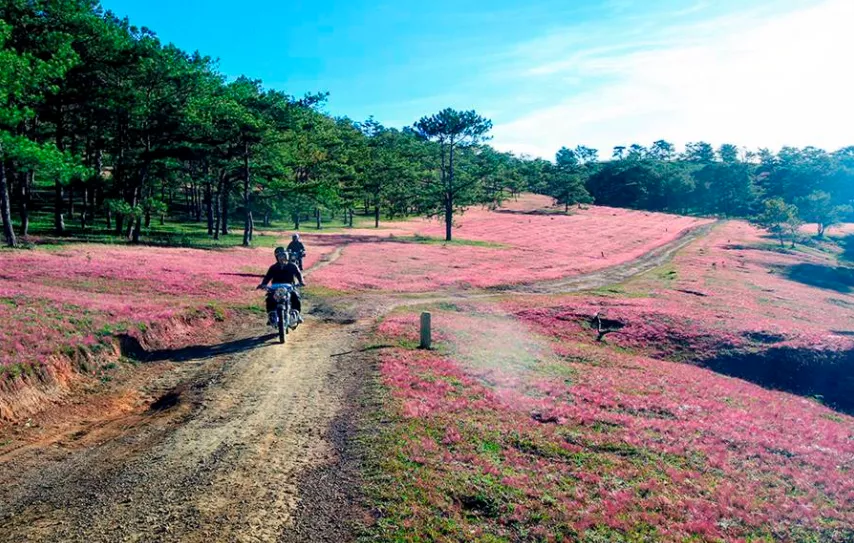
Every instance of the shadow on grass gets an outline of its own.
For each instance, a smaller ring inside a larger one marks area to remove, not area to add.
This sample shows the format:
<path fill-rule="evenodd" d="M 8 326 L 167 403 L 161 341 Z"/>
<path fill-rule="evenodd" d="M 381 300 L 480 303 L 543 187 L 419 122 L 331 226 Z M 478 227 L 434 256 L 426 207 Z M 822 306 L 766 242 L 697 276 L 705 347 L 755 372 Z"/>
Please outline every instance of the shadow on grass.
<path fill-rule="evenodd" d="M 782 272 L 785 277 L 791 280 L 807 285 L 820 288 L 833 290 L 842 293 L 851 293 L 854 289 L 854 268 L 827 266 L 809 263 L 801 263 L 782 268 Z"/>
<path fill-rule="evenodd" d="M 351 354 L 368 352 L 381 349 L 392 348 L 396 347 L 396 345 L 390 344 L 381 344 L 377 345 L 373 345 L 365 347 L 365 348 L 347 351 L 330 355 L 332 357 L 336 357 L 343 356 Z"/>
<path fill-rule="evenodd" d="M 700 362 L 701 366 L 723 374 L 749 381 L 764 387 L 780 390 L 803 396 L 816 398 L 829 407 L 854 416 L 854 350 L 839 351 L 786 347 L 774 347 L 758 352 L 726 352 Z"/>
<path fill-rule="evenodd" d="M 208 359 L 220 356 L 235 354 L 248 351 L 264 346 L 269 341 L 276 338 L 276 334 L 268 334 L 260 337 L 245 338 L 215 345 L 193 346 L 177 349 L 167 349 L 146 353 L 138 351 L 128 353 L 133 357 L 146 362 L 167 361 L 183 362 Z"/>

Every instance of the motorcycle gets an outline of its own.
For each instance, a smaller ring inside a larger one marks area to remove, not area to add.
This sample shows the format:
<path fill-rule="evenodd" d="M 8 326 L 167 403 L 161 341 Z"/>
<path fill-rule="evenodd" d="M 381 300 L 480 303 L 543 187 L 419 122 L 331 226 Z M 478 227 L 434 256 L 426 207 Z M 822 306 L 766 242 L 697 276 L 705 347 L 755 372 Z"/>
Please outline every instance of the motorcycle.
<path fill-rule="evenodd" d="M 289 255 L 289 260 L 295 261 L 297 266 L 300 271 L 303 271 L 303 259 L 305 255 L 305 251 L 303 250 L 301 251 L 288 251 Z"/>
<path fill-rule="evenodd" d="M 276 308 L 272 319 L 272 323 L 278 330 L 279 343 L 285 344 L 287 334 L 298 327 L 299 323 L 297 312 L 291 308 L 291 292 L 298 292 L 295 285 L 288 283 L 281 283 L 279 284 L 274 284 L 264 287 L 276 303 Z"/>

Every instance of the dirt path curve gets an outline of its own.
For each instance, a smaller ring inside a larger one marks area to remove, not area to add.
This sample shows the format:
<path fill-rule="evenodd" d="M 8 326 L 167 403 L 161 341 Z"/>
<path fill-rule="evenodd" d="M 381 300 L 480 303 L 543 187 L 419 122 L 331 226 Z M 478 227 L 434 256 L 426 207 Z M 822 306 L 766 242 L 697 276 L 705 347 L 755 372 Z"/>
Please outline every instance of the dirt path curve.
<path fill-rule="evenodd" d="M 156 403 L 156 409 L 112 420 L 93 421 L 85 431 L 57 437 L 0 456 L 0 541 L 79 542 L 122 542 L 187 541 L 191 542 L 344 541 L 352 539 L 348 519 L 341 517 L 349 507 L 351 483 L 340 455 L 349 436 L 340 423 L 355 406 L 358 392 L 371 373 L 370 364 L 360 350 L 374 317 L 397 306 L 435 302 L 442 299 L 476 298 L 502 295 L 501 289 L 481 291 L 448 291 L 409 296 L 369 295 L 336 302 L 317 311 L 282 347 L 270 337 L 258 339 L 263 326 L 257 322 L 240 323 L 225 345 L 216 346 L 217 356 L 204 347 L 182 351 L 172 377 L 180 384 Z M 712 228 L 706 224 L 634 261 L 574 278 L 512 288 L 513 292 L 544 293 L 570 292 L 619 282 L 662 264 L 677 251 Z M 312 268 L 317 270 L 341 257 L 341 246 Z M 350 311 L 351 304 L 359 304 L 362 310 Z"/>
<path fill-rule="evenodd" d="M 544 294 L 554 294 L 574 292 L 598 288 L 605 286 L 619 283 L 651 270 L 666 263 L 674 254 L 694 241 L 707 235 L 717 223 L 712 222 L 688 229 L 677 238 L 670 242 L 658 247 L 636 259 L 607 268 L 589 273 L 558 280 L 541 282 L 512 288 L 514 291 Z"/>
<path fill-rule="evenodd" d="M 454 301 L 487 299 L 511 293 L 538 295 L 550 295 L 572 293 L 599 288 L 620 283 L 659 267 L 671 259 L 677 252 L 696 240 L 707 235 L 718 223 L 713 222 L 686 230 L 677 238 L 633 260 L 607 268 L 563 279 L 518 285 L 493 287 L 484 289 L 458 290 L 450 289 L 446 290 L 392 295 L 386 294 L 366 294 L 360 297 L 358 304 L 372 309 L 370 316 L 377 317 L 398 307 L 431 304 Z"/>
<path fill-rule="evenodd" d="M 326 432 L 335 417 L 339 414 L 356 379 L 361 379 L 359 355 L 333 356 L 354 351 L 361 332 L 360 328 L 309 320 L 283 346 L 270 341 L 261 346 L 205 365 L 184 389 L 188 401 L 196 388 L 198 405 L 170 424 L 143 424 L 102 445 L 78 449 L 35 450 L 4 463 L 0 483 L 0 541 L 278 541 L 288 535 L 297 501 L 297 485 L 300 473 L 331 461 L 335 452 Z"/>

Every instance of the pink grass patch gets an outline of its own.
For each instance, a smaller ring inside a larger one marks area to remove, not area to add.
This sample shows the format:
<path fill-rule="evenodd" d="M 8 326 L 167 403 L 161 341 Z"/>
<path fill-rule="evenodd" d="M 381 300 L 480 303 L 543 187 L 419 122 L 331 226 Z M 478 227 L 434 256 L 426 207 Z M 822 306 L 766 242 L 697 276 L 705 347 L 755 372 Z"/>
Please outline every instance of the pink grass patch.
<path fill-rule="evenodd" d="M 697 367 L 618 351 L 578 339 L 572 320 L 548 319 L 539 313 L 522 314 L 523 322 L 516 322 L 519 337 L 536 332 L 550 338 L 570 378 L 552 375 L 553 364 L 537 351 L 534 362 L 501 363 L 487 375 L 468 349 L 480 341 L 462 332 L 494 338 L 480 316 L 435 312 L 435 323 L 446 333 L 441 353 L 398 349 L 381 354 L 381 375 L 403 417 L 420 421 L 419 431 L 435 437 L 426 442 L 413 436 L 415 461 L 424 467 L 419 476 L 432 492 L 433 508 L 411 518 L 411 527 L 426 521 L 451 498 L 463 500 L 454 522 L 467 526 L 466 508 L 489 508 L 489 516 L 478 515 L 478 529 L 506 538 L 533 520 L 550 537 L 618 537 L 653 529 L 657 540 L 682 541 L 692 537 L 700 541 L 737 540 L 763 536 L 778 540 L 810 535 L 828 541 L 846 541 L 854 524 L 854 439 L 854 419 L 800 397 L 765 389 Z M 483 481 L 485 476 L 493 480 L 495 500 L 481 502 L 464 494 L 471 480 Z M 389 326 L 381 330 L 384 339 L 406 339 L 414 331 L 404 326 Z M 501 310 L 483 303 L 479 308 L 499 318 Z M 399 323 L 415 321 L 402 315 L 395 317 Z"/>
<path fill-rule="evenodd" d="M 210 306 L 226 309 L 261 302 L 262 295 L 254 290 L 267 268 L 274 260 L 270 249 L 235 249 L 214 251 L 144 247 L 88 245 L 69 245 L 58 250 L 6 252 L 0 254 L 0 323 L 0 366 L 17 364 L 40 365 L 46 363 L 58 350 L 92 345 L 115 332 L 141 336 L 146 328 L 182 317 Z M 179 345 L 189 330 L 180 330 L 174 322 L 169 330 L 159 329 L 161 347 Z M 310 241 L 305 267 L 309 267 L 335 248 L 329 244 L 314 244 Z"/>
<path fill-rule="evenodd" d="M 335 235 L 347 246 L 336 263 L 318 272 L 315 279 L 325 286 L 341 290 L 387 290 L 401 292 L 427 291 L 443 287 L 472 288 L 517 284 L 556 279 L 586 273 L 638 258 L 651 250 L 675 239 L 689 229 L 708 221 L 695 218 L 601 207 L 578 210 L 571 214 L 537 214 L 535 206 L 545 203 L 541 199 L 533 198 L 518 205 L 493 211 L 473 209 L 460 216 L 454 232 L 455 239 L 485 244 L 487 246 L 413 242 L 412 235 L 441 240 L 445 233 L 441 221 L 423 219 L 394 224 L 390 230 L 353 230 L 344 235 Z"/>

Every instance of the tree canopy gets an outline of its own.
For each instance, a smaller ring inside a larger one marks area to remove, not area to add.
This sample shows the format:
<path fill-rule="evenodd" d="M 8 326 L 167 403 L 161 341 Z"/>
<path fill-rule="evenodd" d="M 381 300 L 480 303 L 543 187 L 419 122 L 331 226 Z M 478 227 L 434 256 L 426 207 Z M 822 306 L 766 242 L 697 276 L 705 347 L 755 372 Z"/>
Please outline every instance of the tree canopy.
<path fill-rule="evenodd" d="M 56 235 L 67 235 L 70 221 L 77 223 L 76 232 L 99 229 L 138 243 L 154 219 L 202 222 L 213 239 L 229 233 L 236 216 L 243 222 L 243 245 L 252 244 L 255 222 L 289 221 L 299 230 L 308 220 L 321 229 L 323 217 L 334 213 L 352 225 L 355 211 L 371 216 L 377 228 L 381 219 L 417 214 L 442 217 L 450 241 L 455 217 L 472 205 L 496 206 L 503 198 L 527 190 L 547 195 L 568 212 L 571 205 L 586 203 L 659 211 L 752 218 L 767 211 L 764 202 L 776 199 L 797 207 L 803 219 L 817 224 L 818 236 L 836 222 L 849 219 L 854 198 L 854 146 L 831 152 L 813 147 L 749 151 L 733 144 L 688 143 L 682 154 L 667 140 L 616 146 L 607 160 L 600 159 L 598 150 L 582 145 L 561 147 L 552 161 L 503 153 L 487 145 L 492 122 L 476 112 L 447 108 L 400 129 L 387 127 L 372 118 L 362 121 L 328 115 L 324 91 L 295 97 L 251 77 L 225 78 L 210 57 L 162 43 L 154 32 L 106 11 L 95 0 L 8 0 L 0 4 L 0 216 L 7 245 L 29 234 L 31 216 L 48 217 Z"/>

